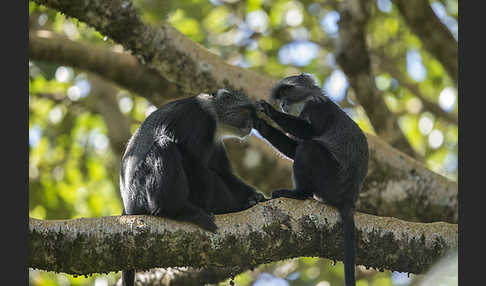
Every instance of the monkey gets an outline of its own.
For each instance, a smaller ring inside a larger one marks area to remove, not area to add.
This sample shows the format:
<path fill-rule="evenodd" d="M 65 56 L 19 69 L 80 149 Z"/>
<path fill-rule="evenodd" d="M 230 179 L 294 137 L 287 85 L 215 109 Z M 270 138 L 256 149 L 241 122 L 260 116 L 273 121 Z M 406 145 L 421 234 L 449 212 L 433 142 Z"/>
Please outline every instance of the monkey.
<path fill-rule="evenodd" d="M 255 111 L 253 102 L 241 94 L 218 88 L 217 92 L 204 93 L 170 102 L 151 113 L 141 124 L 129 140 L 121 162 L 120 175 L 120 189 L 123 205 L 122 215 L 131 215 L 144 214 L 170 218 L 195 224 L 205 230 L 215 233 L 217 229 L 214 219 L 214 214 L 240 211 L 249 208 L 259 202 L 266 200 L 264 196 L 233 174 L 222 139 L 233 136 L 243 138 L 250 134 Z M 135 270 L 122 271 L 122 284 L 126 286 L 134 284 Z"/>
<path fill-rule="evenodd" d="M 358 125 L 335 103 L 327 97 L 311 75 L 303 73 L 284 78 L 272 87 L 270 101 L 279 102 L 281 113 L 273 108 L 271 104 L 263 100 L 255 102 L 256 108 L 268 117 L 289 135 L 288 136 L 259 117 L 253 119 L 253 126 L 264 139 L 285 156 L 293 160 L 292 173 L 294 189 L 290 190 L 285 189 L 272 191 L 272 198 L 284 197 L 296 199 L 306 199 L 312 197 L 336 207 L 340 214 L 343 225 L 345 281 L 346 286 L 355 285 L 355 227 L 353 215 L 358 196 L 368 171 L 368 145 L 366 137 Z"/>

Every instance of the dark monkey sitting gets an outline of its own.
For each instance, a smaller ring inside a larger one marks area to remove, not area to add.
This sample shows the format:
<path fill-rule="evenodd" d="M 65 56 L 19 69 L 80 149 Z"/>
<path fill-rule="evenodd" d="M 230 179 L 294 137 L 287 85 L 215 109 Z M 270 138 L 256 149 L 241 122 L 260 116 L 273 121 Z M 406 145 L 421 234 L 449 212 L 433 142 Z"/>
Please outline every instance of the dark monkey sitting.
<path fill-rule="evenodd" d="M 250 132 L 255 112 L 253 103 L 244 96 L 231 93 L 223 88 L 212 94 L 202 94 L 168 103 L 150 114 L 135 132 L 129 141 L 121 163 L 120 180 L 120 189 L 123 202 L 123 215 L 147 214 L 171 218 L 194 223 L 206 230 L 216 232 L 217 227 L 215 223 L 213 214 L 241 211 L 265 199 L 263 195 L 234 175 L 221 140 L 216 139 L 226 135 L 247 136 Z M 134 270 L 122 272 L 123 285 L 134 285 Z"/>
<path fill-rule="evenodd" d="M 268 103 L 263 100 L 257 103 L 258 108 L 276 123 L 293 138 L 288 137 L 279 130 L 274 128 L 258 117 L 254 119 L 254 128 L 270 143 L 282 153 L 293 160 L 293 172 L 294 190 L 276 190 L 272 192 L 272 198 L 283 197 L 299 199 L 305 199 L 314 196 L 336 207 L 339 211 L 343 224 L 345 281 L 347 286 L 355 285 L 355 228 L 353 215 L 356 202 L 368 169 L 368 147 L 365 135 L 356 123 L 337 105 L 323 94 L 322 90 L 318 87 L 312 77 L 306 74 L 295 76 L 290 76 L 283 79 L 273 87 L 271 98 L 280 102 L 280 107 L 283 113 L 276 110 Z"/>

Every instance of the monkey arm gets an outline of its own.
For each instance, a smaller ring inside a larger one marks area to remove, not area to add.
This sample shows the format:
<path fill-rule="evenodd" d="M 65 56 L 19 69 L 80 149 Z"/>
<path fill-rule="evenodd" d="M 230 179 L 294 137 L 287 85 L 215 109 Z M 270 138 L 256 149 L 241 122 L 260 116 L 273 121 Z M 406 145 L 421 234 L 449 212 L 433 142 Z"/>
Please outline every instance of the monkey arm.
<path fill-rule="evenodd" d="M 310 123 L 303 119 L 284 113 L 278 111 L 274 109 L 271 105 L 264 101 L 260 101 L 259 104 L 261 107 L 263 112 L 282 128 L 283 130 L 297 138 L 305 140 L 313 137 L 314 131 Z"/>
<path fill-rule="evenodd" d="M 210 157 L 208 164 L 209 169 L 215 172 L 220 178 L 228 187 L 239 199 L 244 200 L 249 196 L 255 193 L 255 189 L 251 186 L 245 183 L 233 173 L 232 169 L 231 164 L 227 156 L 223 143 L 220 143 L 215 146 Z"/>
<path fill-rule="evenodd" d="M 266 140 L 274 147 L 283 154 L 289 158 L 294 159 L 296 150 L 298 143 L 284 134 L 279 130 L 270 125 L 261 118 L 255 118 L 253 128 L 257 130 L 260 134 Z"/>
<path fill-rule="evenodd" d="M 232 173 L 232 169 L 231 164 L 226 154 L 226 151 L 222 142 L 218 143 L 215 143 L 213 149 L 209 158 L 208 167 L 216 172 L 220 174 L 225 174 Z"/>

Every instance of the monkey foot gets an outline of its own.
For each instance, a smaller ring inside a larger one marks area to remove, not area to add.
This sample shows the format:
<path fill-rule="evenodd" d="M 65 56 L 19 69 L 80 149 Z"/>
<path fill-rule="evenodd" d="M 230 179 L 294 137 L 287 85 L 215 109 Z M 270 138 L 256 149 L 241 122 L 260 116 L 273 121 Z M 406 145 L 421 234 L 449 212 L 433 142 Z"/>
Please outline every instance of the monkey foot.
<path fill-rule="evenodd" d="M 296 190 L 289 190 L 284 189 L 280 190 L 276 190 L 272 192 L 272 199 L 283 197 L 297 199 L 303 200 L 308 198 L 312 196 L 312 195 L 307 194 L 300 192 Z"/>

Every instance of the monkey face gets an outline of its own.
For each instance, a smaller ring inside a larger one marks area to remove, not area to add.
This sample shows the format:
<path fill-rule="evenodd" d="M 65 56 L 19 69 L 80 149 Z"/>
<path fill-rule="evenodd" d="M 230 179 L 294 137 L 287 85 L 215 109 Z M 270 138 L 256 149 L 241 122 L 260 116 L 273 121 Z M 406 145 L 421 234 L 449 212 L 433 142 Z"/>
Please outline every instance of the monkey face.
<path fill-rule="evenodd" d="M 290 76 L 283 79 L 272 88 L 271 97 L 271 101 L 278 101 L 282 112 L 295 116 L 298 116 L 302 111 L 307 101 L 318 96 L 325 101 L 326 97 L 322 95 L 322 92 L 316 81 L 311 75 L 304 73 L 300 75 Z"/>
<path fill-rule="evenodd" d="M 306 101 L 305 99 L 301 101 L 295 102 L 290 102 L 284 99 L 280 100 L 280 108 L 282 112 L 289 114 L 296 117 L 301 113 L 305 105 Z"/>
<path fill-rule="evenodd" d="M 225 136 L 231 135 L 243 137 L 249 134 L 251 130 L 253 114 L 255 111 L 252 102 L 245 96 L 239 93 L 231 92 L 225 89 L 220 89 L 214 93 L 213 93 L 215 109 L 218 117 L 218 127 L 219 131 L 224 132 Z"/>

